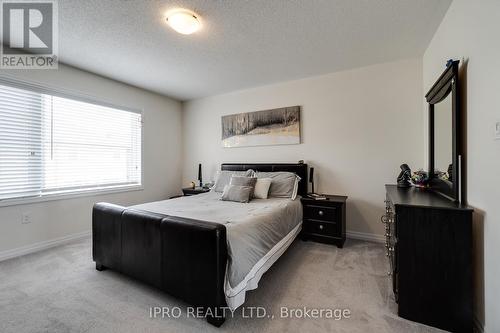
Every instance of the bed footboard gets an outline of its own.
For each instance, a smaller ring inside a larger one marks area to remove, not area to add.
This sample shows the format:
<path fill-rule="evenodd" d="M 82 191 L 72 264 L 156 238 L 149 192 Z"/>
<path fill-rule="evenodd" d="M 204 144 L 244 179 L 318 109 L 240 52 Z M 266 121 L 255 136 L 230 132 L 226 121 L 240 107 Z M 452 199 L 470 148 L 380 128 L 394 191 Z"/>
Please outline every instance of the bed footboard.
<path fill-rule="evenodd" d="M 226 228 L 220 224 L 140 211 L 106 203 L 94 204 L 92 221 L 93 235 L 93 259 L 96 263 L 96 269 L 110 268 L 159 288 L 191 305 L 212 310 L 208 313 L 224 313 L 216 309 L 226 306 L 224 291 L 224 282 L 227 260 Z M 207 316 L 207 320 L 213 325 L 220 326 L 225 318 Z"/>

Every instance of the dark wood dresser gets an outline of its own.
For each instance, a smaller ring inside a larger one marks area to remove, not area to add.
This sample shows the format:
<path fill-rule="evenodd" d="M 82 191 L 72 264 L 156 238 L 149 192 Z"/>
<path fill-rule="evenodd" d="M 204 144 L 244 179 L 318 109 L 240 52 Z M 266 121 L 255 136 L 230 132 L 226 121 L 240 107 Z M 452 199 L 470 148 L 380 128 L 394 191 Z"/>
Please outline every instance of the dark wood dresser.
<path fill-rule="evenodd" d="M 346 239 L 346 204 L 347 196 L 325 195 L 326 200 L 316 200 L 306 197 L 301 199 L 304 214 L 303 221 L 303 226 L 301 236 L 302 240 L 312 240 L 336 245 L 341 249 Z"/>
<path fill-rule="evenodd" d="M 399 188 L 395 185 L 386 185 L 386 214 L 381 218 L 386 227 L 386 254 L 389 259 L 390 269 L 388 273 L 391 277 L 393 289 L 398 308 L 398 315 L 404 318 L 454 332 L 472 332 L 473 315 L 472 310 L 472 209 L 448 199 L 430 190 L 411 188 Z"/>

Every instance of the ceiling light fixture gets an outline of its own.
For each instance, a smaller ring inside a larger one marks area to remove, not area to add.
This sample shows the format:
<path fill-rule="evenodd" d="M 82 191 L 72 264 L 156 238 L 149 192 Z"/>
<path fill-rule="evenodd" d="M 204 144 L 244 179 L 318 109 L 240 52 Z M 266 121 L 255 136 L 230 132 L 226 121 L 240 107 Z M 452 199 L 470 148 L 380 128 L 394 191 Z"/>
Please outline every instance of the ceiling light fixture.
<path fill-rule="evenodd" d="M 191 34 L 195 32 L 200 29 L 201 23 L 198 15 L 190 10 L 184 9 L 176 9 L 168 12 L 167 15 L 166 20 L 170 27 L 179 33 L 187 35 Z"/>

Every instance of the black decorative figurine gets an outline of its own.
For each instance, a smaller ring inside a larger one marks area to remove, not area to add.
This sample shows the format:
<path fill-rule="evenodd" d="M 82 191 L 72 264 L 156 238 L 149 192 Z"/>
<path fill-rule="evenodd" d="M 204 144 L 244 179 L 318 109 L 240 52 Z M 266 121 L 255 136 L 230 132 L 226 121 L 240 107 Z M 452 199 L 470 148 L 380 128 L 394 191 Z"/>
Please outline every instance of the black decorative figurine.
<path fill-rule="evenodd" d="M 411 175 L 411 170 L 407 164 L 403 164 L 400 166 L 401 170 L 401 171 L 397 178 L 397 186 L 401 188 L 406 188 L 411 186 L 411 181 L 410 183 Z"/>

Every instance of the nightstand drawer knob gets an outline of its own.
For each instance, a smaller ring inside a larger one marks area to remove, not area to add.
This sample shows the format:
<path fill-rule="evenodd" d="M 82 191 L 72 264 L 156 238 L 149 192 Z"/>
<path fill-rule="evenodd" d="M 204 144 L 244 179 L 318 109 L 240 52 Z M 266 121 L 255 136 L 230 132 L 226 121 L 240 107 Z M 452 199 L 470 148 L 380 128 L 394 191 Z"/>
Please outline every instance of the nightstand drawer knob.
<path fill-rule="evenodd" d="M 319 227 L 320 230 L 323 230 L 324 228 L 324 226 L 320 224 Z"/>
<path fill-rule="evenodd" d="M 317 213 L 321 216 L 325 215 L 323 214 L 325 213 L 321 210 Z"/>

